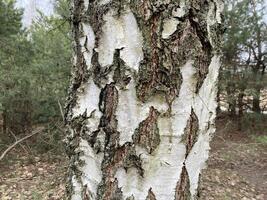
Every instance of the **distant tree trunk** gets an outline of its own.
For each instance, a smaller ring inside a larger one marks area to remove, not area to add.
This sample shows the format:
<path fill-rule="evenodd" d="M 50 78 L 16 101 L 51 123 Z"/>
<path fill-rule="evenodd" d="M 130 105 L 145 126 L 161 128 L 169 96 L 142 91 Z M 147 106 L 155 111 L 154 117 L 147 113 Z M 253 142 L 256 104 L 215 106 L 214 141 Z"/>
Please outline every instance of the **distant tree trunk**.
<path fill-rule="evenodd" d="M 243 112 L 244 102 L 243 103 L 244 96 L 244 90 L 241 90 L 238 95 L 238 129 L 241 130 L 242 130 L 242 124 Z"/>
<path fill-rule="evenodd" d="M 252 68 L 254 80 L 255 80 L 255 93 L 253 96 L 253 105 L 252 110 L 257 113 L 259 113 L 261 112 L 260 103 L 260 92 L 264 85 L 263 81 L 264 77 L 265 66 L 264 61 L 264 53 L 267 53 L 263 51 L 265 45 L 264 44 L 264 39 L 266 42 L 266 38 L 262 35 L 266 34 L 262 30 L 261 25 L 257 22 L 255 22 L 256 34 L 256 45 L 257 43 L 256 49 L 253 50 L 254 54 L 254 58 L 256 61 L 256 65 Z M 255 2 L 252 2 L 253 8 L 254 6 L 253 13 L 255 20 L 259 20 L 257 11 L 256 10 L 256 6 Z"/>
<path fill-rule="evenodd" d="M 227 101 L 228 107 L 228 111 L 230 115 L 230 117 L 235 117 L 236 115 L 236 99 L 235 95 L 236 91 L 236 86 L 232 83 L 228 83 L 226 90 L 227 94 Z"/>
<path fill-rule="evenodd" d="M 32 123 L 32 115 L 31 117 L 32 109 L 32 104 L 30 100 L 21 98 L 22 97 L 16 97 L 18 98 L 8 99 L 8 101 L 2 104 L 5 109 L 3 113 L 3 130 L 5 134 L 9 134 L 11 132 L 10 131 L 17 135 L 31 131 Z"/>
<path fill-rule="evenodd" d="M 223 29 L 221 19 L 223 4 L 221 0 L 191 0 L 185 1 L 167 0 L 159 0 L 155 1 L 147 0 L 136 1 L 102 0 L 97 1 L 79 0 L 73 0 L 72 21 L 75 44 L 75 52 L 73 76 L 66 112 L 66 117 L 69 133 L 67 140 L 68 153 L 70 157 L 69 180 L 67 188 L 68 199 L 77 200 L 171 200 L 196 199 L 198 192 L 199 176 L 208 157 L 209 142 L 215 130 L 217 83 L 220 64 L 220 47 L 221 33 Z"/>
<path fill-rule="evenodd" d="M 7 114 L 5 109 L 3 110 L 2 119 L 2 125 L 3 123 L 2 128 L 2 133 L 5 135 L 7 132 Z"/>
<path fill-rule="evenodd" d="M 219 114 L 222 112 L 221 107 L 221 103 L 222 99 L 221 101 L 222 87 L 221 89 L 220 85 L 217 86 L 218 88 L 216 100 L 218 104 L 217 103 L 216 113 Z M 218 78 L 218 82 L 220 82 L 220 75 Z M 221 72 L 218 73 L 221 74 Z"/>
<path fill-rule="evenodd" d="M 261 89 L 259 88 L 255 88 L 255 94 L 253 96 L 253 105 L 252 110 L 257 113 L 261 113 L 260 102 L 260 93 Z"/>
<path fill-rule="evenodd" d="M 256 113 L 260 113 L 261 112 L 260 103 L 260 94 L 262 87 L 263 83 L 262 85 L 263 74 L 260 73 L 260 64 L 258 64 L 252 69 L 253 73 L 254 85 L 255 85 L 254 90 L 252 102 L 252 111 Z"/>

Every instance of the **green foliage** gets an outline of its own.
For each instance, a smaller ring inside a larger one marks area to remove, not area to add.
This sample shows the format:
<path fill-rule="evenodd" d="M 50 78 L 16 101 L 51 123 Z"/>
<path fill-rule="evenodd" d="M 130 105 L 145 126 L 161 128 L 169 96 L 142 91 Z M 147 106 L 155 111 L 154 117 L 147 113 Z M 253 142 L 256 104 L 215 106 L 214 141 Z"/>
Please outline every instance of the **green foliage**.
<path fill-rule="evenodd" d="M 56 13 L 62 18 L 60 19 L 66 20 L 70 20 L 71 12 L 70 7 L 71 9 L 71 1 L 69 0 L 56 0 L 55 7 Z"/>
<path fill-rule="evenodd" d="M 14 1 L 0 1 L 0 47 L 0 86 L 1 90 L 0 101 L 0 110 L 4 114 L 5 118 L 5 125 L 11 127 L 11 121 L 13 120 L 18 126 L 21 131 L 25 128 L 25 124 L 29 122 L 29 112 L 27 109 L 31 103 L 28 98 L 23 98 L 26 96 L 31 96 L 29 88 L 30 88 L 30 82 L 27 78 L 27 69 L 30 63 L 30 58 L 32 54 L 31 45 L 29 41 L 27 40 L 25 31 L 21 29 L 22 25 L 21 22 L 22 14 L 21 10 L 15 9 L 14 5 Z M 21 126 L 20 126 L 23 120 L 24 125 Z"/>
<path fill-rule="evenodd" d="M 46 131 L 44 133 L 40 134 L 37 135 L 36 138 L 34 146 L 38 148 L 36 148 L 36 153 L 38 154 L 42 154 L 48 152 L 48 151 L 54 154 L 60 154 L 64 152 L 65 151 L 64 146 L 62 140 L 65 137 L 63 129 L 64 130 L 61 126 L 63 125 L 59 122 L 51 122 L 45 127 L 47 127 Z"/>
<path fill-rule="evenodd" d="M 41 193 L 39 193 L 39 192 L 34 190 L 34 192 L 33 190 L 31 195 L 33 200 L 41 200 L 43 198 Z"/>
<path fill-rule="evenodd" d="M 266 114 L 254 113 L 247 113 L 243 116 L 242 121 L 242 127 L 243 131 L 247 133 L 247 134 L 254 135 L 267 135 L 267 116 Z"/>
<path fill-rule="evenodd" d="M 261 143 L 267 145 L 267 135 L 264 135 L 260 136 L 254 137 L 256 141 L 256 142 Z"/>
<path fill-rule="evenodd" d="M 19 33 L 22 26 L 21 22 L 22 10 L 16 9 L 14 9 L 14 7 L 15 1 L 5 1 L 1 0 L 0 3 L 0 20 L 1 24 L 0 29 L 0 36 L 1 40 L 3 37 L 8 37 L 12 35 L 15 35 Z"/>
<path fill-rule="evenodd" d="M 31 35 L 34 52 L 31 65 L 32 69 L 31 71 L 33 79 L 32 80 L 34 94 L 34 105 L 40 110 L 35 110 L 34 117 L 38 122 L 45 122 L 52 117 L 60 117 L 59 102 L 63 102 L 65 98 L 68 83 L 71 64 L 71 41 L 69 38 L 69 25 L 66 20 L 55 17 L 43 17 L 42 20 L 32 26 Z"/>
<path fill-rule="evenodd" d="M 227 30 L 224 36 L 224 45 L 223 49 L 224 55 L 224 59 L 221 76 L 220 89 L 221 94 L 224 94 L 226 102 L 235 111 L 237 105 L 239 109 L 250 110 L 260 112 L 260 102 L 259 100 L 262 93 L 267 84 L 267 79 L 265 71 L 267 63 L 266 54 L 267 56 L 267 29 L 266 20 L 264 20 L 265 10 L 264 1 L 262 0 L 257 1 L 245 0 L 235 1 L 237 0 L 226 0 L 225 19 Z M 251 100 L 244 102 L 245 97 Z"/>
<path fill-rule="evenodd" d="M 4 128 L 11 130 L 16 133 L 29 131 L 33 125 L 40 123 L 46 123 L 62 120 L 59 104 L 63 105 L 67 91 L 71 65 L 71 51 L 70 28 L 67 20 L 69 13 L 67 9 L 67 0 L 60 0 L 56 5 L 56 11 L 55 16 L 47 17 L 40 13 L 39 21 L 35 23 L 27 30 L 23 30 L 21 22 L 22 15 L 22 11 L 15 8 L 14 1 L 7 1 L 0 0 L 0 75 L 0 86 L 1 90 L 0 99 L 0 113 L 4 119 Z"/>

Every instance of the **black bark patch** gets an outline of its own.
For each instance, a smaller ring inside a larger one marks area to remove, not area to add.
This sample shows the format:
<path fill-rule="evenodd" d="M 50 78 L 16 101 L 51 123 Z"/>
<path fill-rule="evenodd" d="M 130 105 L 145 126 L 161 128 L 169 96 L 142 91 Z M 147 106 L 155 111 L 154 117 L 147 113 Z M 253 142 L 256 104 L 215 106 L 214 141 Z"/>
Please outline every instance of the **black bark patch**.
<path fill-rule="evenodd" d="M 180 180 L 177 183 L 177 185 L 175 191 L 175 200 L 189 200 L 191 199 L 190 188 L 190 183 L 188 174 L 187 170 L 185 166 L 183 166 L 182 171 L 180 176 Z"/>
<path fill-rule="evenodd" d="M 127 70 L 128 70 L 126 65 L 124 61 L 120 58 L 120 51 L 123 49 L 116 49 L 114 53 L 113 59 L 114 57 L 113 63 L 111 67 L 112 69 L 113 67 L 114 71 L 113 79 L 116 84 L 117 85 L 121 88 L 119 89 L 125 89 L 126 87 L 130 82 L 132 78 L 131 77 L 126 75 Z"/>
<path fill-rule="evenodd" d="M 150 188 L 148 192 L 148 194 L 146 198 L 146 200 L 156 200 L 156 197 L 152 190 L 152 188 Z"/>
<path fill-rule="evenodd" d="M 105 129 L 103 130 L 107 133 L 112 133 L 116 132 L 117 128 L 117 120 L 115 114 L 118 102 L 118 91 L 115 86 L 115 83 L 109 83 L 111 84 L 107 84 L 101 91 L 100 94 L 99 109 L 103 114 L 100 120 L 100 124 L 99 127 Z"/>
<path fill-rule="evenodd" d="M 83 188 L 82 194 L 83 192 L 82 200 L 91 200 L 92 199 L 92 195 L 90 191 L 87 186 L 88 185 L 84 185 Z"/>
<path fill-rule="evenodd" d="M 106 70 L 105 70 L 100 66 L 99 61 L 99 56 L 98 51 L 97 53 L 94 49 L 93 52 L 91 61 L 92 67 L 92 72 L 91 72 L 93 76 L 94 83 L 100 88 L 101 88 L 101 84 L 103 84 L 103 83 L 102 79 L 107 80 L 106 76 L 107 74 Z"/>
<path fill-rule="evenodd" d="M 133 134 L 133 139 L 134 143 L 146 149 L 150 154 L 157 148 L 160 143 L 160 139 L 159 130 L 157 125 L 157 121 L 160 113 L 153 107 L 150 107 L 149 116 L 142 122 L 140 124 L 138 128 L 139 129 L 136 129 L 134 136 Z"/>
<path fill-rule="evenodd" d="M 186 127 L 184 131 L 184 141 L 186 145 L 186 157 L 187 157 L 197 140 L 198 137 L 199 123 L 197 116 L 194 111 L 195 110 L 191 109 L 191 113 L 189 119 L 188 119 Z"/>

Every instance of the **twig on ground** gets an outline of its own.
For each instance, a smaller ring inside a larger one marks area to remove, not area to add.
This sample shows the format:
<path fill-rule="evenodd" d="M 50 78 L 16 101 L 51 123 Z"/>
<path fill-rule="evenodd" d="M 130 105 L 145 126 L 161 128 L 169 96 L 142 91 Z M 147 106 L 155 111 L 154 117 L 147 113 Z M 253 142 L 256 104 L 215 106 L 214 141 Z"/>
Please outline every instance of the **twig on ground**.
<path fill-rule="evenodd" d="M 14 133 L 10 130 L 9 131 L 14 138 L 17 143 L 18 139 Z M 26 149 L 22 144 L 19 144 L 24 151 L 28 154 L 29 153 Z"/>
<path fill-rule="evenodd" d="M 31 134 L 24 137 L 18 140 L 13 144 L 6 149 L 1 155 L 0 157 L 0 161 L 2 161 L 6 154 L 10 151 L 17 145 L 29 138 L 43 131 L 44 129 L 45 128 L 41 128 L 39 129 L 38 129 L 32 132 Z"/>

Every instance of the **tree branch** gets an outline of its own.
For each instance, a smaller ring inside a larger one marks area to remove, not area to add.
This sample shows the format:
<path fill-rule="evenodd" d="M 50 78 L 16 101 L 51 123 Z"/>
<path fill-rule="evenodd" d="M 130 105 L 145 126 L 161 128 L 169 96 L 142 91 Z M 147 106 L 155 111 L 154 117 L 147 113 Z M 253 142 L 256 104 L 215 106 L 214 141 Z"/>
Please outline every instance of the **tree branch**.
<path fill-rule="evenodd" d="M 2 161 L 6 154 L 10 151 L 17 145 L 29 138 L 37 134 L 38 133 L 39 133 L 45 129 L 43 128 L 39 128 L 41 129 L 38 129 L 32 132 L 31 134 L 24 137 L 18 140 L 13 144 L 6 149 L 1 155 L 0 157 L 0 161 Z"/>

